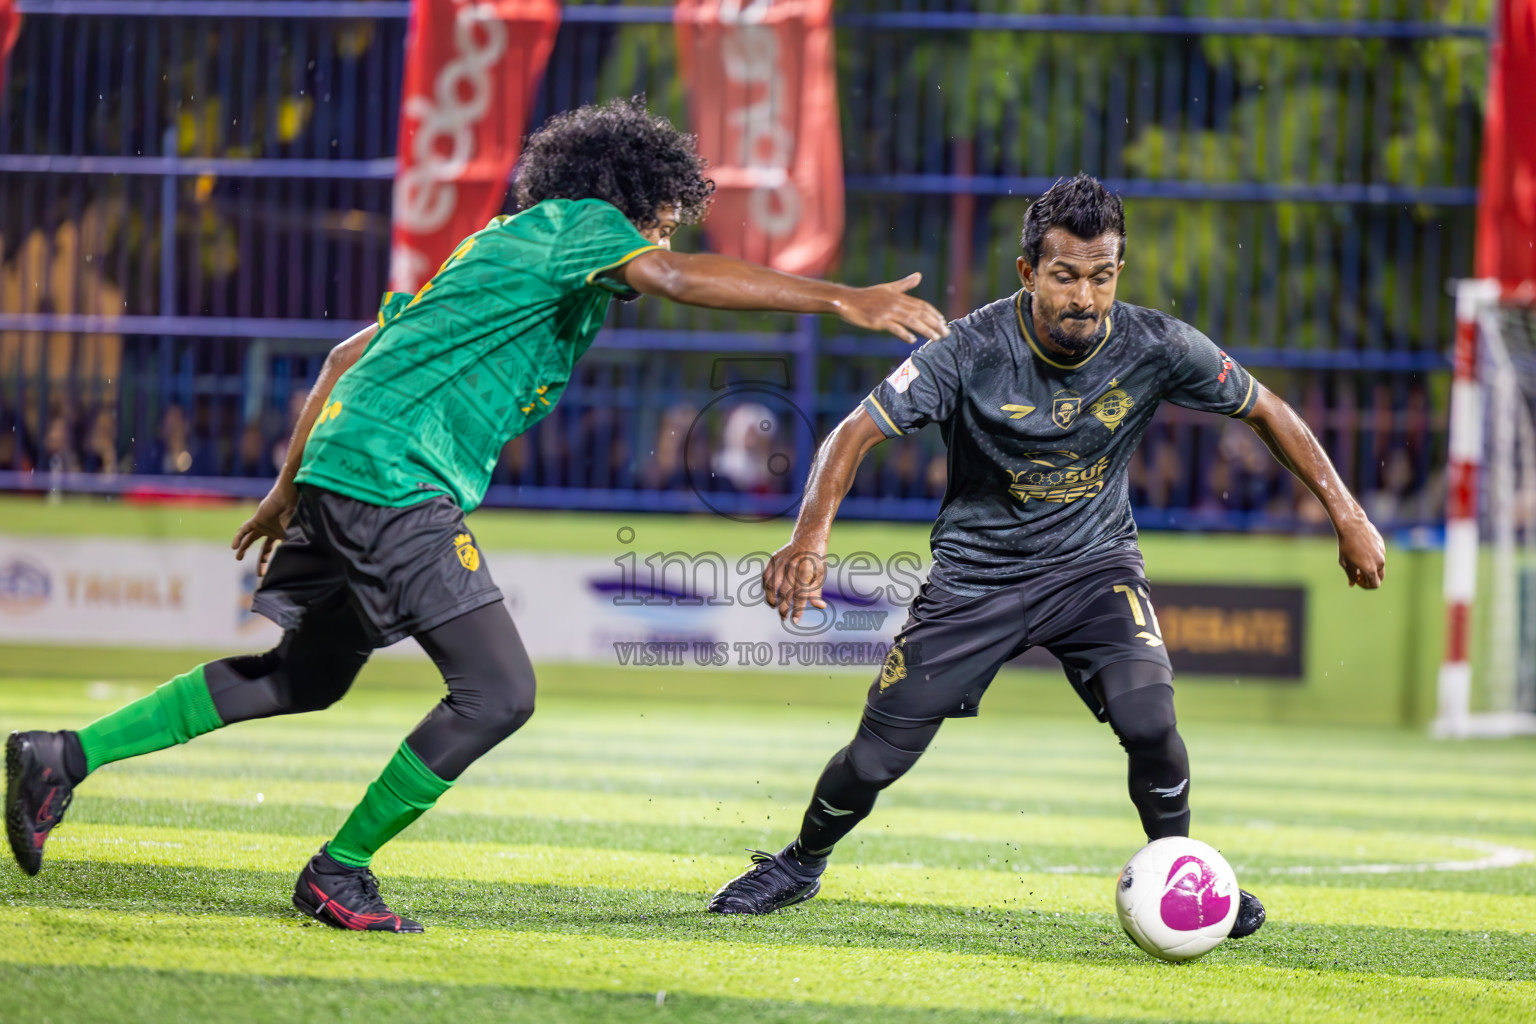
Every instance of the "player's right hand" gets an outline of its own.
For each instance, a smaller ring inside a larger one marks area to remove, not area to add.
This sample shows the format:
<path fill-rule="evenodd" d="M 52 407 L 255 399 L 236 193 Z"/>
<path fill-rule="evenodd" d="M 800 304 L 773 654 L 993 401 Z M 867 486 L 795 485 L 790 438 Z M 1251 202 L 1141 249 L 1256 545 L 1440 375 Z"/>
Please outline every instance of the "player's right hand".
<path fill-rule="evenodd" d="M 1380 534 L 1361 511 L 1358 517 L 1336 527 L 1339 546 L 1339 561 L 1346 574 L 1349 586 L 1359 586 L 1366 590 L 1380 588 L 1385 575 L 1385 546 Z"/>
<path fill-rule="evenodd" d="M 255 512 L 238 530 L 230 546 L 236 551 L 236 560 L 243 560 L 247 551 L 258 539 L 262 541 L 257 568 L 258 576 L 264 576 L 275 545 L 282 540 L 297 505 L 298 495 L 295 485 L 279 481 L 262 501 Z"/>
<path fill-rule="evenodd" d="M 826 575 L 825 551 L 819 546 L 806 544 L 793 539 L 772 555 L 763 573 L 765 596 L 768 605 L 776 608 L 781 619 L 799 623 L 806 607 L 811 606 L 824 610 L 827 606 L 822 597 L 822 589 Z"/>
<path fill-rule="evenodd" d="M 950 332 L 944 316 L 928 302 L 906 294 L 922 281 L 922 273 L 913 273 L 900 280 L 864 288 L 848 288 L 846 296 L 836 301 L 839 316 L 848 323 L 873 330 L 888 332 L 912 345 L 919 339 L 947 337 Z"/>

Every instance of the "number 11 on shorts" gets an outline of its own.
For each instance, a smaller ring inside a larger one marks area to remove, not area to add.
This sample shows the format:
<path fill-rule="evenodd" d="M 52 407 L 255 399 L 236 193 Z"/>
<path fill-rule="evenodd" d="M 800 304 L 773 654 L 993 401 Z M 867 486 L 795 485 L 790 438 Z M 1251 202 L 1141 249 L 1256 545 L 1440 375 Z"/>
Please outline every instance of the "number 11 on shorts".
<path fill-rule="evenodd" d="M 1134 588 L 1128 585 L 1115 585 L 1113 591 L 1126 595 L 1134 622 L 1137 626 L 1144 627 L 1148 625 L 1147 615 L 1143 611 L 1140 600 Z M 1136 634 L 1137 638 L 1144 639 L 1148 646 L 1154 647 L 1163 646 L 1163 641 L 1160 636 L 1160 627 L 1149 601 L 1147 611 L 1151 613 L 1151 631 L 1144 629 Z"/>

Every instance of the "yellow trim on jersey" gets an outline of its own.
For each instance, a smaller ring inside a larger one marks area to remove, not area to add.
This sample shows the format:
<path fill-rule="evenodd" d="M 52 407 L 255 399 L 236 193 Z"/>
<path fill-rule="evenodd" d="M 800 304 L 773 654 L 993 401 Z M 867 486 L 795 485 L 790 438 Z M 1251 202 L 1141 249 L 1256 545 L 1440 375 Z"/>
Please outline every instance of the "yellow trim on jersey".
<path fill-rule="evenodd" d="M 1106 315 L 1104 337 L 1093 351 L 1076 363 L 1061 363 L 1051 358 L 1036 341 L 1022 313 L 1022 298 L 1026 291 L 1022 289 L 1016 295 L 1015 303 L 1017 320 L 1026 341 L 1036 356 L 1052 367 L 1068 370 L 1075 370 L 1083 366 L 1100 352 L 1109 339 L 1112 327 L 1111 319 Z"/>
<path fill-rule="evenodd" d="M 597 269 L 589 273 L 586 278 L 586 284 L 592 284 L 597 276 L 623 265 L 643 253 L 662 248 L 656 244 L 648 244 L 627 254 L 617 261 L 609 265 Z"/>
<path fill-rule="evenodd" d="M 900 436 L 903 432 L 894 422 L 872 393 L 867 399 L 881 415 L 889 426 Z"/>
<path fill-rule="evenodd" d="M 1255 380 L 1250 373 L 1250 384 L 1247 393 L 1237 409 L 1227 415 L 1235 418 L 1241 416 L 1247 408 L 1249 399 L 1253 397 L 1255 386 Z"/>

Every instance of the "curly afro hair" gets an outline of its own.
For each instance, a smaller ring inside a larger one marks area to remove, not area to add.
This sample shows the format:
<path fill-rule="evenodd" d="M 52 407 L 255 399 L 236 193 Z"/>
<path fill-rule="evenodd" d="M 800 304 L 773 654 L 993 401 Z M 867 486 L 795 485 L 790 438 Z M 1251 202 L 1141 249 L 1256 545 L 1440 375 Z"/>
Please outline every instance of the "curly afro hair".
<path fill-rule="evenodd" d="M 655 213 L 664 205 L 678 204 L 682 223 L 696 223 L 705 217 L 715 184 L 704 176 L 705 162 L 697 153 L 695 137 L 677 129 L 666 118 L 648 113 L 643 95 L 583 107 L 551 117 L 540 130 L 529 137 L 516 174 L 516 200 L 522 209 L 547 199 L 600 199 L 611 203 L 642 231 L 659 223 Z"/>
<path fill-rule="evenodd" d="M 1061 227 L 1079 238 L 1095 239 L 1107 233 L 1114 233 L 1119 235 L 1119 255 L 1123 260 L 1126 244 L 1126 234 L 1123 205 L 1119 196 L 1110 192 L 1095 178 L 1083 172 L 1072 178 L 1059 180 L 1042 196 L 1029 206 L 1025 214 L 1021 242 L 1022 254 L 1027 265 L 1037 266 L 1041 255 L 1043 236 L 1052 227 Z"/>

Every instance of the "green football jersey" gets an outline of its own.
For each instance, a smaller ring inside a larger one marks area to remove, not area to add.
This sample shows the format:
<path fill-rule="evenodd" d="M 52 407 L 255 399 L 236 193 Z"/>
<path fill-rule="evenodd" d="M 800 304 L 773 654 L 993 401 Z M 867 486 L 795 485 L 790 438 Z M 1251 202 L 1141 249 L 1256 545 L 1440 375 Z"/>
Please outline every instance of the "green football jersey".
<path fill-rule="evenodd" d="M 504 444 L 539 421 L 558 401 L 577 361 L 591 345 L 614 294 L 631 294 L 607 272 L 654 248 L 614 206 L 601 200 L 548 200 L 514 216 L 500 216 L 463 242 L 416 294 L 387 293 L 379 311 L 380 328 L 359 361 L 340 378 L 309 436 L 297 479 L 376 505 L 401 507 L 446 494 L 467 512 L 481 502 Z"/>

